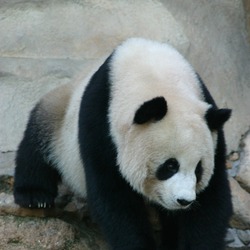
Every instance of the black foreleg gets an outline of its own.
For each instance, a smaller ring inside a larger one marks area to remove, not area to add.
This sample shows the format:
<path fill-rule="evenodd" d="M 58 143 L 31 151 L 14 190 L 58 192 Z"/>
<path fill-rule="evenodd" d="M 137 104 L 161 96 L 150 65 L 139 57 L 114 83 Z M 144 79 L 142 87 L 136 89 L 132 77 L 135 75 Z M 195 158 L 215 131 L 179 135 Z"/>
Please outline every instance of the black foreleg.
<path fill-rule="evenodd" d="M 50 207 L 54 206 L 54 199 L 57 194 L 57 185 L 60 178 L 59 174 L 55 169 L 51 167 L 48 161 L 46 161 L 46 157 L 43 150 L 47 147 L 46 140 L 46 134 L 41 133 L 41 129 L 37 124 L 34 114 L 36 110 L 35 108 L 32 113 L 24 135 L 24 137 L 19 146 L 16 157 L 16 164 L 14 180 L 14 197 L 16 203 L 23 207 L 37 208 Z"/>

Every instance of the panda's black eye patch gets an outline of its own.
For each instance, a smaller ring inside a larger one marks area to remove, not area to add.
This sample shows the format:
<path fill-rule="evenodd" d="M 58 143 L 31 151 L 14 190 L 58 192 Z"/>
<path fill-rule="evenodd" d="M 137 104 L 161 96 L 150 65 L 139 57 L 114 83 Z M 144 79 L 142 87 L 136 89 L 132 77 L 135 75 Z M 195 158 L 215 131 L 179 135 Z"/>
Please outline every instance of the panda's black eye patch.
<path fill-rule="evenodd" d="M 200 160 L 196 167 L 195 172 L 196 177 L 197 181 L 197 183 L 201 181 L 201 179 L 203 171 L 202 164 Z"/>
<path fill-rule="evenodd" d="M 166 180 L 171 177 L 176 173 L 177 173 L 179 169 L 179 165 L 178 161 L 174 158 L 170 158 L 161 165 L 159 167 L 156 172 L 156 175 L 157 179 L 162 180 Z"/>

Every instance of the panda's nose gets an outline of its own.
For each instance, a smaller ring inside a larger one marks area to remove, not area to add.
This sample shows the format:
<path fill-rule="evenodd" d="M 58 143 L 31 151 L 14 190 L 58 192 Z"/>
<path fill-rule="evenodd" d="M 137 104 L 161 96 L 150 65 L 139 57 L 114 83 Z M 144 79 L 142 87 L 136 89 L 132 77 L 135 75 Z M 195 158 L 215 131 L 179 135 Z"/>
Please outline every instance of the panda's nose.
<path fill-rule="evenodd" d="M 182 206 L 187 206 L 191 204 L 191 202 L 192 204 L 194 200 L 189 200 L 181 199 L 177 199 L 177 202 Z"/>

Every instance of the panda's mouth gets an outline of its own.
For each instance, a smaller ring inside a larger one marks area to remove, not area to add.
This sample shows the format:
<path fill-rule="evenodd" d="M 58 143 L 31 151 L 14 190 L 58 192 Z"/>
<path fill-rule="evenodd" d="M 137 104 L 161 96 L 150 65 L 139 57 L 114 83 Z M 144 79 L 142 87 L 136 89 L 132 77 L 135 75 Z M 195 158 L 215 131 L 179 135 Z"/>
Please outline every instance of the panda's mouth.
<path fill-rule="evenodd" d="M 175 201 L 171 201 L 171 203 L 167 203 L 163 198 L 161 194 L 160 196 L 159 192 L 157 196 L 158 198 L 158 203 L 166 209 L 169 210 L 183 210 L 190 209 L 195 202 L 195 201 L 190 202 L 186 203 L 184 201 L 181 205 L 179 202 Z"/>

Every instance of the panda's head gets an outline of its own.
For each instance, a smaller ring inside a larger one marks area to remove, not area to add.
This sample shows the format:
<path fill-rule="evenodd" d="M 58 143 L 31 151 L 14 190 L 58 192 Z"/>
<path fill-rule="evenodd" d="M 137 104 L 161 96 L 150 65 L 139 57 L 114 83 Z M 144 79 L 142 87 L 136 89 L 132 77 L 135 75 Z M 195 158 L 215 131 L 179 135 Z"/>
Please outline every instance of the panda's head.
<path fill-rule="evenodd" d="M 204 99 L 198 79 L 194 71 L 184 58 L 174 49 L 167 45 L 141 39 L 130 39 L 117 49 L 111 63 L 111 96 L 109 116 L 112 137 L 117 147 L 117 161 L 122 175 L 134 189 L 150 200 L 170 210 L 186 208 L 196 199 L 196 195 L 207 187 L 213 174 L 217 135 L 216 131 L 230 117 L 227 111 L 213 109 Z"/>

